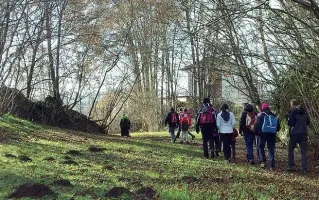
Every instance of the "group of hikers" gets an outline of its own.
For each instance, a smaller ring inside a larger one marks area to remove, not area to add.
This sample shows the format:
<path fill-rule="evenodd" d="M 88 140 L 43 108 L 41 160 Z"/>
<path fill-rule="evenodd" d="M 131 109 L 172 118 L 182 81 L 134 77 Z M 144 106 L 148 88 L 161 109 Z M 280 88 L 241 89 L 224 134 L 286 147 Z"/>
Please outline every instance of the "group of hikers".
<path fill-rule="evenodd" d="M 213 108 L 209 98 L 204 98 L 195 118 L 196 122 L 195 127 L 197 133 L 201 132 L 202 136 L 204 157 L 208 159 L 218 157 L 222 148 L 225 161 L 229 163 L 231 158 L 236 159 L 236 138 L 239 134 L 243 136 L 245 141 L 247 162 L 252 165 L 255 165 L 254 144 L 257 150 L 257 157 L 261 168 L 266 168 L 266 162 L 265 147 L 267 143 L 269 155 L 269 169 L 274 171 L 275 165 L 275 153 L 276 135 L 280 129 L 280 122 L 278 118 L 271 110 L 268 104 L 262 104 L 260 113 L 256 112 L 253 105 L 248 103 L 244 104 L 244 110 L 241 115 L 239 125 L 239 131 L 235 128 L 236 124 L 235 115 L 229 111 L 229 105 L 223 104 L 219 112 Z M 291 100 L 291 109 L 286 117 L 288 122 L 290 139 L 289 138 L 288 157 L 288 171 L 295 172 L 294 151 L 298 143 L 301 151 L 302 163 L 302 172 L 307 173 L 307 127 L 310 123 L 309 117 L 304 109 L 297 100 Z M 165 125 L 168 125 L 172 144 L 181 136 L 181 143 L 189 143 L 188 134 L 194 139 L 194 135 L 190 133 L 189 129 L 192 125 L 192 119 L 187 109 L 182 109 L 177 113 L 172 107 L 165 120 Z M 177 128 L 177 134 L 174 133 Z"/>

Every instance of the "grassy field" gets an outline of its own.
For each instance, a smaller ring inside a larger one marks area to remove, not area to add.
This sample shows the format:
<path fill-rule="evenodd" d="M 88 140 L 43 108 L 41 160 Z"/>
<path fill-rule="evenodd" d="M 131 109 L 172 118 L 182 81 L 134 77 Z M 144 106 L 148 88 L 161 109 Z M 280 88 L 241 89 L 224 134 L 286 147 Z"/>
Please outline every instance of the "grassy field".
<path fill-rule="evenodd" d="M 21 120 L 5 115 L 0 121 L 0 199 L 5 199 L 21 185 L 28 183 L 40 183 L 50 187 L 55 194 L 41 199 L 114 199 L 110 196 L 104 196 L 113 188 L 113 194 L 124 189 L 128 189 L 126 194 L 122 195 L 119 199 L 153 199 L 178 199 L 263 199 L 319 199 L 319 189 L 318 168 L 311 162 L 308 174 L 303 175 L 299 172 L 293 173 L 288 173 L 283 170 L 286 164 L 286 148 L 277 148 L 277 158 L 278 168 L 274 172 L 246 164 L 244 158 L 245 154 L 242 139 L 238 138 L 238 159 L 229 165 L 222 160 L 204 159 L 202 154 L 200 134 L 190 145 L 176 143 L 171 145 L 168 133 L 132 133 L 132 138 L 122 138 L 117 135 L 108 136 L 102 135 L 89 135 L 84 133 L 39 126 L 30 122 Z M 88 150 L 91 145 L 106 148 L 101 152 L 92 152 Z M 21 160 L 23 155 L 29 157 L 33 161 L 26 162 Z M 63 185 L 58 181 L 65 180 L 70 181 L 71 185 Z M 67 164 L 71 159 L 75 163 Z"/>

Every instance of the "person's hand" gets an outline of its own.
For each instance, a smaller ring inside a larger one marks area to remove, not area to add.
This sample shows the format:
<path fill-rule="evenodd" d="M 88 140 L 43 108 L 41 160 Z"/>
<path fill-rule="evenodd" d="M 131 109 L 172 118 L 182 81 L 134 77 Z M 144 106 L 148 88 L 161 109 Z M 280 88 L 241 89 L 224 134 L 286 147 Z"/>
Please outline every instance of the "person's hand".
<path fill-rule="evenodd" d="M 240 135 L 243 136 L 244 136 L 243 132 L 240 132 Z"/>

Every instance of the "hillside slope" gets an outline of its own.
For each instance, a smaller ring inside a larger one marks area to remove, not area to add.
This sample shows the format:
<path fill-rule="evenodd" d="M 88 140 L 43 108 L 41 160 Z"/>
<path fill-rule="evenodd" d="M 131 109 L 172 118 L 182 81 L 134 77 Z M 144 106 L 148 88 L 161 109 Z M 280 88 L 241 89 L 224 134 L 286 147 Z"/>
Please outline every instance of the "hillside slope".
<path fill-rule="evenodd" d="M 273 172 L 244 164 L 244 149 L 240 138 L 238 142 L 238 151 L 239 159 L 229 165 L 221 160 L 203 159 L 199 135 L 191 145 L 169 143 L 168 133 L 132 133 L 132 138 L 122 138 L 118 136 L 90 135 L 84 133 L 39 126 L 31 122 L 17 119 L 10 116 L 5 116 L 0 119 L 0 199 L 5 199 L 10 195 L 19 195 L 19 191 L 13 194 L 20 185 L 25 187 L 23 193 L 41 197 L 41 199 L 112 199 L 124 193 L 119 199 L 250 199 L 318 199 L 318 190 L 319 186 L 318 171 L 315 167 L 310 168 L 310 173 L 304 176 L 299 173 L 286 173 L 280 168 Z M 26 192 L 32 190 L 27 188 L 31 184 L 40 184 L 35 186 L 47 186 L 49 195 L 42 197 L 40 193 Z M 286 150 L 278 148 L 278 163 L 284 165 L 285 154 L 283 154 Z M 104 148 L 105 149 L 92 148 L 92 146 Z"/>

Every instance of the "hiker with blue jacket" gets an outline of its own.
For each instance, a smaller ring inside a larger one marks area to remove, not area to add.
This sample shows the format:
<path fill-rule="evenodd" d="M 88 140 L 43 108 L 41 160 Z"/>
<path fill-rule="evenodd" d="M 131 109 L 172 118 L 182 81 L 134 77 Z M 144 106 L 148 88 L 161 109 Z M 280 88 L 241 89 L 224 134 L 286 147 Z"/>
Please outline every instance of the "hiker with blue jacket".
<path fill-rule="evenodd" d="M 200 130 L 202 134 L 203 146 L 204 156 L 207 160 L 209 158 L 208 145 L 209 142 L 213 139 L 213 135 L 214 133 L 218 133 L 218 130 L 216 124 L 216 115 L 215 110 L 210 103 L 210 99 L 208 98 L 204 98 L 201 106 L 200 109 L 197 114 L 196 119 L 196 133 L 199 133 L 199 129 Z M 214 154 L 213 149 L 214 148 L 210 148 L 212 158 Z"/>
<path fill-rule="evenodd" d="M 230 148 L 232 138 L 233 136 L 233 130 L 235 126 L 236 123 L 234 114 L 233 113 L 228 111 L 229 107 L 227 104 L 223 104 L 221 108 L 221 112 L 217 115 L 217 121 L 216 119 L 217 126 L 219 130 L 222 139 L 223 145 L 223 149 L 224 157 L 225 161 L 230 162 L 231 152 L 231 146 Z"/>
<path fill-rule="evenodd" d="M 262 104 L 262 112 L 258 114 L 256 121 L 256 123 L 254 129 L 256 135 L 258 135 L 258 149 L 261 162 L 260 166 L 261 168 L 265 168 L 266 160 L 264 147 L 265 148 L 266 142 L 268 147 L 270 164 L 270 170 L 274 170 L 275 164 L 275 149 L 276 135 L 277 133 L 280 129 L 280 124 L 278 119 L 274 113 L 272 113 L 268 104 Z"/>
<path fill-rule="evenodd" d="M 165 126 L 168 125 L 169 127 L 169 133 L 171 137 L 171 141 L 173 144 L 175 137 L 175 129 L 178 127 L 179 123 L 179 117 L 177 113 L 176 113 L 174 108 L 171 108 L 169 113 L 168 113 L 166 118 L 165 121 Z"/>
<path fill-rule="evenodd" d="M 289 135 L 290 135 L 288 151 L 288 164 L 289 166 L 288 171 L 292 172 L 296 171 L 295 167 L 294 158 L 294 150 L 297 144 L 299 144 L 300 149 L 301 153 L 302 165 L 302 173 L 306 173 L 307 171 L 307 139 L 308 141 L 307 132 L 307 127 L 310 123 L 310 120 L 305 110 L 296 99 L 295 101 L 295 99 L 291 101 L 291 105 L 292 109 L 290 111 L 288 118 L 288 126 L 290 127 L 290 131 Z"/>

